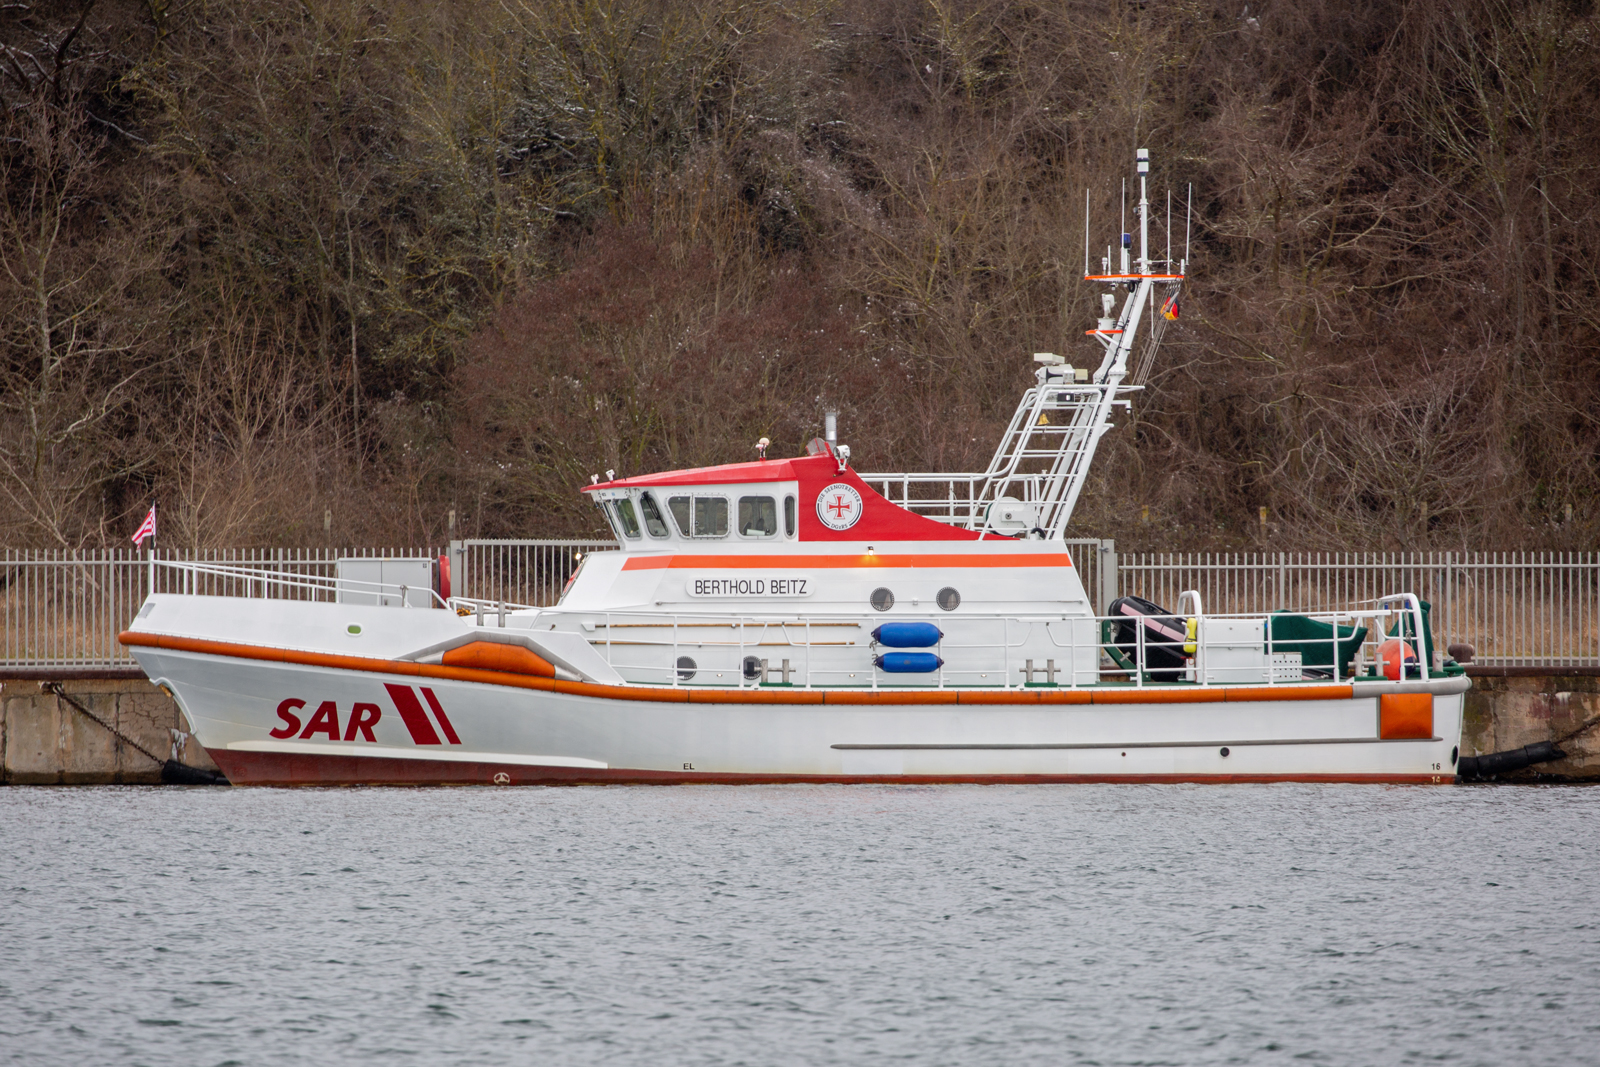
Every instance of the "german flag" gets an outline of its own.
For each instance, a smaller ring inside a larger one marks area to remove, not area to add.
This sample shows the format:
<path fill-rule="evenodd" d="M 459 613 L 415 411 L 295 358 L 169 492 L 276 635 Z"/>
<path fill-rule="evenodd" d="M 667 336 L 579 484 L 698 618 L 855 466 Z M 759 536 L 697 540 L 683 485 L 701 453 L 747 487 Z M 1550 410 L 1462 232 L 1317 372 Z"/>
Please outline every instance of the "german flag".
<path fill-rule="evenodd" d="M 1177 320 L 1179 317 L 1179 306 L 1178 295 L 1176 292 L 1169 296 L 1162 305 L 1161 312 L 1164 318 L 1168 320 Z"/>

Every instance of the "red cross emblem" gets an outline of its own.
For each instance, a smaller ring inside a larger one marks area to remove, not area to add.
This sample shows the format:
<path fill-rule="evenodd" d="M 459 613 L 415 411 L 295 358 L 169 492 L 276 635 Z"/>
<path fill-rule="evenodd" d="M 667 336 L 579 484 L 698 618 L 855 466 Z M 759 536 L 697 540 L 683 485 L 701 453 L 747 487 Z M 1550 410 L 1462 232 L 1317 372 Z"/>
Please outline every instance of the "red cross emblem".
<path fill-rule="evenodd" d="M 862 502 L 860 493 L 847 483 L 837 482 L 822 488 L 816 499 L 816 509 L 819 520 L 830 529 L 840 531 L 852 528 L 862 516 Z"/>

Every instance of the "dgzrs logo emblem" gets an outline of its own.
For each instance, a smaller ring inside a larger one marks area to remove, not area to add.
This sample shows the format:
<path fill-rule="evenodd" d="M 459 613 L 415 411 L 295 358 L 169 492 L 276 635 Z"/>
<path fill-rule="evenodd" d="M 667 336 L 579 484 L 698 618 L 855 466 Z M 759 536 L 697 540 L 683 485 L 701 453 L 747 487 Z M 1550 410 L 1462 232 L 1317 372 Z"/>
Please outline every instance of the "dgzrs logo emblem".
<path fill-rule="evenodd" d="M 834 483 L 822 490 L 817 499 L 817 512 L 819 520 L 830 529 L 841 532 L 852 527 L 860 520 L 863 510 L 863 503 L 860 494 L 851 486 L 845 483 Z"/>

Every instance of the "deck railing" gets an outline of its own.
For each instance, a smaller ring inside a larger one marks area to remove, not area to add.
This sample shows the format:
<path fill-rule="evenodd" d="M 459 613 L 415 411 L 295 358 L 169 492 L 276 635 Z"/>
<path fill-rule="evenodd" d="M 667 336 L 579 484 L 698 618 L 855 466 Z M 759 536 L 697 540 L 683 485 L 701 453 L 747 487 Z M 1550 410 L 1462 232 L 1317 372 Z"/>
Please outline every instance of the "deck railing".
<path fill-rule="evenodd" d="M 1260 615 L 1212 614 L 1196 590 L 1178 598 L 1178 614 L 1164 617 L 1027 615 L 968 612 L 942 619 L 937 641 L 916 651 L 935 653 L 938 664 L 910 671 L 887 671 L 866 649 L 879 650 L 873 628 L 880 620 L 837 614 L 723 615 L 646 612 L 583 613 L 580 624 L 592 646 L 621 677 L 636 684 L 758 687 L 778 680 L 782 685 L 857 688 L 974 686 L 1019 688 L 1037 682 L 1070 689 L 1111 680 L 1139 687 L 1181 681 L 1212 685 L 1273 685 L 1315 681 L 1430 679 L 1436 677 L 1425 658 L 1392 656 L 1386 666 L 1380 648 L 1391 634 L 1401 636 L 1413 650 L 1424 619 L 1415 594 L 1398 594 L 1362 609 L 1306 613 L 1301 627 L 1264 627 Z M 1240 627 L 1255 634 L 1249 646 L 1239 646 Z"/>
<path fill-rule="evenodd" d="M 1479 664 L 1600 667 L 1600 553 L 1119 554 L 1112 541 L 1069 541 L 1073 558 L 1096 613 L 1105 613 L 1115 596 L 1135 594 L 1175 611 L 1181 590 L 1198 590 L 1209 612 L 1328 611 L 1360 607 L 1392 592 L 1412 591 L 1431 604 L 1431 623 L 1438 647 L 1462 641 L 1475 645 Z M 129 623 L 152 586 L 159 592 L 330 600 L 326 580 L 335 578 L 339 558 L 448 558 L 454 595 L 495 603 L 552 605 L 586 553 L 616 549 L 612 542 L 567 540 L 453 541 L 447 548 L 243 550 L 185 554 L 161 552 L 161 558 L 229 565 L 215 570 L 151 567 L 145 555 L 129 550 L 79 551 L 11 550 L 0 553 L 0 669 L 116 669 L 136 666 L 115 637 Z M 251 573 L 324 579 L 301 583 L 252 579 Z"/>

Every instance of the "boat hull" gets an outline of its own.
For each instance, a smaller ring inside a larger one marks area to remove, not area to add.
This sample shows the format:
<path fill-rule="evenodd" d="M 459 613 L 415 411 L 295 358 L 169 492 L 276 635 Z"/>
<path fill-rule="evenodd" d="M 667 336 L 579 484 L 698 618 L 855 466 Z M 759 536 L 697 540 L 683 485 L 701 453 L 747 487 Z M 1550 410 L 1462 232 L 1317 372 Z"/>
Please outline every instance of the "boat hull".
<path fill-rule="evenodd" d="M 198 740 L 236 785 L 661 784 L 692 782 L 1378 782 L 1440 784 L 1451 781 L 1461 725 L 1462 680 L 1384 687 L 1383 683 L 1262 687 L 937 690 L 642 689 L 537 680 L 407 664 L 370 671 L 331 661 L 328 665 L 140 646 L 133 651 L 151 678 L 172 691 Z M 1385 739 L 1380 695 L 1403 688 L 1428 690 L 1432 727 L 1422 736 Z"/>

